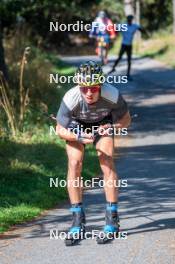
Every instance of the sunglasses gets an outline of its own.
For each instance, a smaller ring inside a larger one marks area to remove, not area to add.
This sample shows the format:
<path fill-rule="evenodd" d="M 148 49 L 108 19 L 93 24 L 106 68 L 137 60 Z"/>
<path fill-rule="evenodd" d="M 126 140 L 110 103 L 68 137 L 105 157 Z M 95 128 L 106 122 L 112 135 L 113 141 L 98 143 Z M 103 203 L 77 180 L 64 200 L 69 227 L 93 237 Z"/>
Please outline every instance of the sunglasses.
<path fill-rule="evenodd" d="M 100 90 L 100 86 L 83 86 L 85 87 L 80 87 L 81 92 L 85 94 L 87 93 L 89 89 L 91 89 L 89 90 L 93 93 L 99 92 Z"/>

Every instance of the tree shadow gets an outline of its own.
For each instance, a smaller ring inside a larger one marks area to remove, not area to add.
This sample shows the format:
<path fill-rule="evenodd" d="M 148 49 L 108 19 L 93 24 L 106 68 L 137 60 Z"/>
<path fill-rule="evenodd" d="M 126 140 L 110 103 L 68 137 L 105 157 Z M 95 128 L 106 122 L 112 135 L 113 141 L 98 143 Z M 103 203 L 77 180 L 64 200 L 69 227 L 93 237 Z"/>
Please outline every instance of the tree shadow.
<path fill-rule="evenodd" d="M 155 220 L 149 223 L 145 224 L 138 225 L 137 227 L 133 228 L 125 229 L 126 232 L 128 232 L 128 235 L 138 234 L 141 233 L 157 231 L 169 229 L 175 229 L 175 218 L 163 218 L 165 219 Z"/>
<path fill-rule="evenodd" d="M 165 45 L 164 47 L 152 53 L 149 53 L 143 56 L 140 57 L 143 58 L 148 57 L 151 58 L 155 58 L 157 56 L 163 55 L 168 49 L 168 45 Z"/>

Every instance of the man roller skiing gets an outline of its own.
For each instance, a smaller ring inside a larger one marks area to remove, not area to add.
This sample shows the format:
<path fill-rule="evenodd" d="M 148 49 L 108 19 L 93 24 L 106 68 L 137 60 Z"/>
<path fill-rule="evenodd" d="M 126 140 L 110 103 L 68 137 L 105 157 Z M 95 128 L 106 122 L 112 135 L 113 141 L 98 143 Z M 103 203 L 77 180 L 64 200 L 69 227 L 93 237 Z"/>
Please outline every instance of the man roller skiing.
<path fill-rule="evenodd" d="M 86 144 L 94 144 L 96 149 L 100 164 L 104 177 L 104 188 L 106 200 L 106 210 L 105 215 L 106 223 L 103 231 L 105 234 L 110 233 L 118 233 L 119 228 L 118 209 L 118 193 L 117 184 L 118 178 L 115 169 L 113 157 L 114 147 L 114 137 L 112 132 L 114 129 L 127 128 L 130 124 L 131 120 L 127 105 L 117 88 L 110 84 L 106 83 L 101 84 L 101 78 L 103 74 L 101 66 L 92 61 L 81 64 L 76 73 L 78 85 L 67 91 L 63 98 L 57 114 L 57 125 L 56 129 L 57 133 L 62 139 L 66 140 L 66 150 L 68 158 L 68 166 L 67 181 L 72 182 L 77 181 L 81 184 L 77 187 L 73 184 L 68 184 L 68 191 L 71 204 L 71 211 L 73 214 L 73 222 L 68 234 L 70 235 L 66 240 L 66 245 L 70 245 L 74 244 L 75 240 L 73 237 L 74 234 L 78 234 L 85 230 L 85 215 L 83 207 L 83 202 L 81 182 L 81 173 L 84 153 Z M 101 243 L 101 239 L 97 239 L 97 243 Z M 94 134 L 94 127 L 98 128 Z M 113 182 L 112 186 L 106 183 Z"/>
<path fill-rule="evenodd" d="M 128 80 L 132 80 L 131 76 L 130 75 L 131 68 L 132 52 L 132 48 L 133 38 L 136 32 L 139 31 L 145 33 L 143 32 L 147 33 L 146 32 L 140 25 L 133 23 L 134 16 L 132 15 L 128 15 L 127 18 L 127 29 L 126 31 L 122 31 L 122 44 L 120 50 L 119 55 L 113 66 L 111 71 L 108 73 L 110 73 L 114 72 L 116 67 L 122 58 L 124 53 L 128 54 L 127 55 L 127 59 L 128 65 L 127 72 Z"/>

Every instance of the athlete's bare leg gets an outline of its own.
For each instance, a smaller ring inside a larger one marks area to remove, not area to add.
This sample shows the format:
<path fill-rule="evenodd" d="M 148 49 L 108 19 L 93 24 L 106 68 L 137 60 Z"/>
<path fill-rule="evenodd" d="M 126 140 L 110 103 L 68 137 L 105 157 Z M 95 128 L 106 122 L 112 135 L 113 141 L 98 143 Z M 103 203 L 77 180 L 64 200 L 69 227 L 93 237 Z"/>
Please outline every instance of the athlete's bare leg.
<path fill-rule="evenodd" d="M 82 201 L 82 192 L 83 188 L 81 188 L 81 177 L 82 165 L 84 153 L 84 145 L 78 142 L 72 142 L 74 141 L 71 142 L 67 142 L 66 144 L 66 148 L 68 159 L 68 166 L 67 183 L 68 191 L 70 199 L 71 204 L 81 203 Z M 77 180 L 78 184 L 74 181 Z M 75 186 L 79 185 L 78 186 L 78 187 Z"/>
<path fill-rule="evenodd" d="M 107 202 L 117 202 L 118 200 L 118 188 L 116 187 L 118 184 L 118 179 L 117 174 L 115 170 L 114 162 L 113 158 L 114 148 L 114 141 L 112 137 L 105 136 L 100 138 L 96 145 L 97 153 L 102 171 L 104 175 L 104 183 L 105 189 L 104 187 Z"/>

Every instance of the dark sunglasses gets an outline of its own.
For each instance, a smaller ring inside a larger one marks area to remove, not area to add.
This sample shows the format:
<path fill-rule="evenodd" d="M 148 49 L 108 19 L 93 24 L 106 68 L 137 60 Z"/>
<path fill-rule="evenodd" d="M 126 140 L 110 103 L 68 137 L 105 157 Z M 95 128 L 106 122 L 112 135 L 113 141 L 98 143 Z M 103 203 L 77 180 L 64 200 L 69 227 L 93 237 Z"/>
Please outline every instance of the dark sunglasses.
<path fill-rule="evenodd" d="M 83 86 L 85 87 L 80 87 L 81 92 L 86 94 L 88 91 L 90 89 L 92 93 L 95 93 L 100 91 L 100 86 Z"/>

